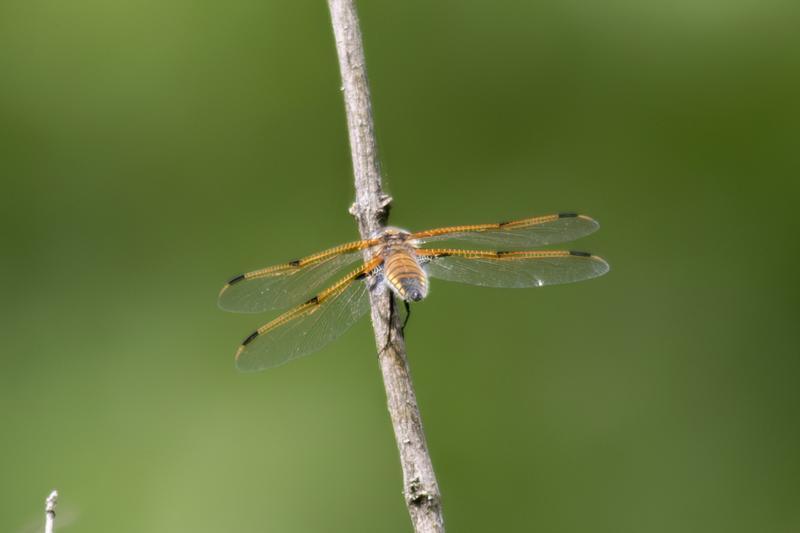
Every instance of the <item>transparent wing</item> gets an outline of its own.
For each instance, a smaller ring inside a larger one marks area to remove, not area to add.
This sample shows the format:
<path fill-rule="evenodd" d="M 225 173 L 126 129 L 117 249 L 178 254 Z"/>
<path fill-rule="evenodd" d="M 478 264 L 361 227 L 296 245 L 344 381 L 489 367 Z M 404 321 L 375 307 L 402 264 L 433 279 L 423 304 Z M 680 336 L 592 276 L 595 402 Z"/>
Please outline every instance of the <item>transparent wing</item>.
<path fill-rule="evenodd" d="M 240 275 L 233 278 L 221 289 L 218 301 L 219 307 L 227 311 L 250 313 L 261 312 L 267 310 L 284 308 L 305 300 L 315 294 L 324 283 L 336 274 L 358 261 L 362 256 L 360 251 L 372 245 L 374 241 L 358 241 L 339 246 L 308 257 Z"/>
<path fill-rule="evenodd" d="M 592 233 L 599 228 L 599 224 L 589 216 L 572 213 L 560 213 L 507 222 L 467 226 L 456 226 L 436 229 L 413 233 L 410 237 L 423 243 L 436 241 L 451 240 L 470 245 L 492 246 L 501 249 L 514 249 L 535 247 L 571 241 Z"/>
<path fill-rule="evenodd" d="M 490 287 L 523 288 L 575 282 L 600 276 L 609 271 L 609 265 L 602 258 L 584 252 L 564 251 L 537 251 L 507 252 L 448 250 L 418 250 L 420 257 L 429 276 L 445 280 Z"/>
<path fill-rule="evenodd" d="M 260 328 L 246 339 L 236 353 L 236 365 L 239 370 L 247 372 L 257 371 L 278 366 L 318 350 L 342 334 L 369 310 L 369 291 L 379 280 L 380 275 L 376 272 L 370 275 L 381 260 L 377 259 L 353 272 L 332 286 L 306 302 L 288 311 Z"/>

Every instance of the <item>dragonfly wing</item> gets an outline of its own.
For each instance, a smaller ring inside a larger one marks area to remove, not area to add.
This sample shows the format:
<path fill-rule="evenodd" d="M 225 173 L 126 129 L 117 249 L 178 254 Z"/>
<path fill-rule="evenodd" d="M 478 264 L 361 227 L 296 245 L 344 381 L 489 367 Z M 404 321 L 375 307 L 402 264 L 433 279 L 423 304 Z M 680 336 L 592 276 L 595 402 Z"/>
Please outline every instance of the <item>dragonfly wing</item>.
<path fill-rule="evenodd" d="M 298 302 L 304 301 L 314 295 L 327 280 L 356 262 L 363 256 L 360 251 L 372 245 L 372 241 L 358 241 L 336 247 L 305 258 L 247 273 L 232 278 L 220 291 L 218 303 L 221 308 L 227 311 L 250 313 L 255 313 L 273 309 L 285 308 Z"/>
<path fill-rule="evenodd" d="M 609 265 L 602 258 L 583 252 L 559 251 L 533 251 L 511 252 L 444 250 L 417 250 L 429 276 L 445 280 L 490 287 L 515 288 L 523 288 L 575 282 L 600 276 L 609 271 Z"/>
<path fill-rule="evenodd" d="M 599 228 L 599 224 L 589 216 L 572 213 L 560 213 L 507 222 L 467 226 L 456 226 L 423 231 L 412 234 L 412 238 L 424 243 L 438 241 L 450 240 L 469 245 L 489 246 L 501 249 L 535 248 L 541 246 L 571 241 L 592 233 Z"/>
<path fill-rule="evenodd" d="M 379 280 L 380 274 L 374 271 L 382 260 L 376 258 L 356 271 L 352 272 L 332 286 L 300 305 L 288 311 L 260 328 L 244 340 L 236 355 L 236 365 L 239 370 L 247 372 L 257 371 L 278 366 L 318 350 L 342 334 L 369 310 L 369 291 Z"/>

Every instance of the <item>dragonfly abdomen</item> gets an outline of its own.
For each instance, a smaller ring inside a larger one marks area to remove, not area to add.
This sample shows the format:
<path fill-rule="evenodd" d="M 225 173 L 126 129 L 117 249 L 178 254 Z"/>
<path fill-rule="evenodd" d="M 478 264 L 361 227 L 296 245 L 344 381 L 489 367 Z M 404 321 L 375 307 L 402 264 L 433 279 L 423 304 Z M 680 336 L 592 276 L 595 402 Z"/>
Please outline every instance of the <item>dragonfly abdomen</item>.
<path fill-rule="evenodd" d="M 405 250 L 398 250 L 390 253 L 386 256 L 384 263 L 384 276 L 391 289 L 401 298 L 407 301 L 419 301 L 427 296 L 428 288 L 427 276 L 413 255 Z"/>

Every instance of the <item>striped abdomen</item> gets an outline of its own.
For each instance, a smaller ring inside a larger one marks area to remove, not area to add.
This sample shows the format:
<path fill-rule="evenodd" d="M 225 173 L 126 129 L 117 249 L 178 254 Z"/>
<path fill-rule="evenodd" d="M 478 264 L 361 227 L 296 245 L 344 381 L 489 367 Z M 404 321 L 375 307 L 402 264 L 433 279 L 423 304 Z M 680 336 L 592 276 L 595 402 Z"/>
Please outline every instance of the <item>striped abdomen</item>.
<path fill-rule="evenodd" d="M 426 297 L 428 290 L 428 283 L 427 276 L 413 255 L 406 250 L 398 250 L 390 253 L 386 256 L 384 263 L 384 273 L 386 281 L 395 293 L 401 298 L 407 301 L 417 301 Z"/>

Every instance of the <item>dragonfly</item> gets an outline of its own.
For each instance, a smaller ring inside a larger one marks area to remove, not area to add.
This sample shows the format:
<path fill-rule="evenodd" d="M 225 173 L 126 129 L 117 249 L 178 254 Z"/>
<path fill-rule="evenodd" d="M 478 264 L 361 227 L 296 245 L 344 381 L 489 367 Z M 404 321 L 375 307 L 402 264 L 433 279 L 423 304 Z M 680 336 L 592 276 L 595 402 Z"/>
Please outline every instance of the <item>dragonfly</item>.
<path fill-rule="evenodd" d="M 570 250 L 528 250 L 533 248 L 572 241 L 595 232 L 600 225 L 589 216 L 575 213 L 558 213 L 506 222 L 445 227 L 415 232 L 392 227 L 384 228 L 370 238 L 347 243 L 298 259 L 238 275 L 229 280 L 220 291 L 218 304 L 225 311 L 255 313 L 294 306 L 259 328 L 244 339 L 235 354 L 237 369 L 244 371 L 257 371 L 278 366 L 318 350 L 338 337 L 368 312 L 370 291 L 387 288 L 404 303 L 420 301 L 428 295 L 430 278 L 489 287 L 524 288 L 576 282 L 600 276 L 609 271 L 609 264 L 600 257 L 587 252 Z"/>

